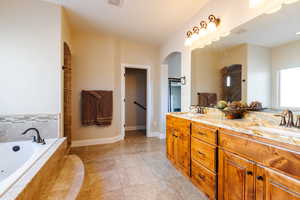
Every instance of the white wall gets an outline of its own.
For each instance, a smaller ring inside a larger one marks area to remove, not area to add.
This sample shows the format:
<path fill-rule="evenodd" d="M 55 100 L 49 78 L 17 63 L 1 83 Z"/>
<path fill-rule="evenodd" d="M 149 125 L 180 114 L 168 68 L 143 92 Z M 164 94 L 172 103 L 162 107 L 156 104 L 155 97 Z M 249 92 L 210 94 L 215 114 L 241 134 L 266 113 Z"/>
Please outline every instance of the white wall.
<path fill-rule="evenodd" d="M 166 59 L 168 66 L 168 78 L 177 78 L 181 77 L 181 54 L 177 52 L 176 53 L 172 53 L 172 54 L 168 56 L 167 61 Z"/>
<path fill-rule="evenodd" d="M 263 105 L 263 107 L 271 107 L 272 92 L 272 88 L 271 83 L 272 85 L 271 66 L 271 49 L 269 48 L 259 46 L 255 45 L 247 45 L 247 71 L 247 102 L 250 103 L 253 101 L 260 101 Z"/>
<path fill-rule="evenodd" d="M 13 0 L 1 0 L 0 5 L 0 63 L 1 67 L 0 80 L 0 90 L 2 94 L 0 98 L 0 114 L 26 114 L 49 113 L 60 113 L 61 91 L 61 11 L 59 6 L 37 0 L 29 0 L 25 1 Z"/>
<path fill-rule="evenodd" d="M 159 97 L 158 88 L 160 80 L 156 78 L 159 77 L 159 52 L 157 47 L 145 44 L 141 44 L 106 35 L 89 32 L 77 32 L 72 34 L 73 50 L 73 77 L 72 112 L 73 119 L 72 124 L 72 136 L 73 140 L 101 139 L 106 138 L 110 138 L 120 136 L 121 126 L 121 87 L 121 63 L 129 64 L 149 65 L 151 68 L 151 86 L 153 110 L 148 110 L 151 115 L 151 132 L 157 131 L 159 127 L 157 123 L 160 119 L 159 112 Z M 80 117 L 80 92 L 83 90 L 91 90 L 89 89 L 106 90 L 113 90 L 113 118 L 112 125 L 108 127 L 99 127 L 95 126 L 85 127 L 81 126 Z"/>
<path fill-rule="evenodd" d="M 277 85 L 278 79 L 277 72 L 281 69 L 300 67 L 300 40 L 296 41 L 294 41 L 271 49 L 272 57 L 272 83 L 273 89 L 272 87 L 273 97 L 272 99 L 273 107 L 277 107 L 279 106 L 279 102 L 277 101 L 276 97 L 278 94 Z"/>
<path fill-rule="evenodd" d="M 216 93 L 219 98 L 220 90 L 220 79 L 221 75 L 219 66 L 218 65 L 218 58 L 216 53 L 210 50 L 202 49 L 197 49 L 192 52 L 192 59 L 191 63 L 192 69 L 191 77 L 192 81 L 191 86 L 191 104 L 193 105 L 197 105 L 198 103 L 198 97 L 197 93 L 202 92 Z"/>

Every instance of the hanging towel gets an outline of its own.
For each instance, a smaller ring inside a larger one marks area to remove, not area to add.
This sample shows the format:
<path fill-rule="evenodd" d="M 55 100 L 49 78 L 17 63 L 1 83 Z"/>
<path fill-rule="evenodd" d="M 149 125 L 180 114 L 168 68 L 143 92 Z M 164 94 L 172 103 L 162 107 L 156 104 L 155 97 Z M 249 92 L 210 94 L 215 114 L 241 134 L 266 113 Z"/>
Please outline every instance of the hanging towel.
<path fill-rule="evenodd" d="M 206 107 L 211 107 L 216 105 L 217 101 L 217 94 L 215 93 L 198 93 L 198 105 Z"/>
<path fill-rule="evenodd" d="M 96 91 L 83 91 L 81 92 L 82 100 L 81 98 L 82 104 L 81 112 L 82 114 L 82 125 L 87 126 L 95 125 L 102 126 L 107 126 L 111 125 L 112 120 L 113 104 L 113 95 L 112 91 L 94 90 Z"/>

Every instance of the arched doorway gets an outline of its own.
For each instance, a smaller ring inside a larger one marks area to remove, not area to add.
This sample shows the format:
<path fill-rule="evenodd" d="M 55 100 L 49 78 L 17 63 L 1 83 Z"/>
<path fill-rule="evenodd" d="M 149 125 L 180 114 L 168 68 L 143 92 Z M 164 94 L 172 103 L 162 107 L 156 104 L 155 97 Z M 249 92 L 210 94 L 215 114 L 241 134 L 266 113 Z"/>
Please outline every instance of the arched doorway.
<path fill-rule="evenodd" d="M 181 111 L 181 86 L 180 79 L 182 75 L 181 69 L 182 67 L 182 56 L 181 52 L 172 52 L 165 58 L 161 66 L 161 106 L 162 118 L 161 118 L 163 133 L 165 133 L 165 114 L 168 112 L 174 112 Z"/>
<path fill-rule="evenodd" d="M 71 94 L 72 96 L 71 86 L 72 78 L 71 80 L 72 72 L 71 57 L 71 52 L 69 47 L 67 43 L 64 43 L 64 64 L 63 68 L 64 76 L 64 114 L 63 118 L 64 120 L 64 137 L 68 138 L 67 139 L 68 146 L 72 145 L 71 144 L 71 125 L 72 121 L 71 112 Z"/>

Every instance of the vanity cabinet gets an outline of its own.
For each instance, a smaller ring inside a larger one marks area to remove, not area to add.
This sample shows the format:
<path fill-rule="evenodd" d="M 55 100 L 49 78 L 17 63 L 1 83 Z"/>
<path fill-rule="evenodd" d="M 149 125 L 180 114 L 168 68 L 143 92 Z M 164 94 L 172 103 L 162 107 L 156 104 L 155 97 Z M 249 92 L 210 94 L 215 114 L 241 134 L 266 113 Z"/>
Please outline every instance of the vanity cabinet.
<path fill-rule="evenodd" d="M 190 167 L 191 169 L 190 162 L 190 121 L 178 118 L 172 117 L 167 117 L 167 139 L 166 137 L 167 155 L 168 159 L 173 163 L 175 167 L 183 172 L 186 176 L 190 176 Z"/>
<path fill-rule="evenodd" d="M 213 126 L 168 115 L 167 118 L 167 156 L 174 166 L 185 174 L 209 199 L 228 200 L 300 200 L 300 147 L 287 144 L 230 130 Z"/>
<path fill-rule="evenodd" d="M 300 200 L 300 182 L 298 178 L 300 174 L 299 167 L 300 156 L 299 152 L 294 151 L 260 141 L 256 141 L 250 138 L 244 137 L 239 133 L 221 129 L 219 133 L 219 145 L 221 149 L 219 152 L 219 170 L 218 179 L 219 183 L 218 194 L 219 200 Z"/>

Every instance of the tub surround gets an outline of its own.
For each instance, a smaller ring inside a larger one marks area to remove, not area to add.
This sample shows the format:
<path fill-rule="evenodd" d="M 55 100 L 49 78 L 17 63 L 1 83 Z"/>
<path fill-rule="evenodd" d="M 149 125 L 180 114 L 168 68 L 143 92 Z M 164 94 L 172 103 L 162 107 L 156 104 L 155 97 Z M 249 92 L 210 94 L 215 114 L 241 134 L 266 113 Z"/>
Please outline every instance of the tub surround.
<path fill-rule="evenodd" d="M 1 200 L 34 200 L 41 198 L 42 193 L 49 183 L 49 177 L 57 177 L 60 170 L 64 162 L 64 158 L 67 153 L 67 143 L 65 139 L 66 138 L 62 138 L 57 140 L 55 144 L 38 160 L 35 163 L 10 189 L 1 196 Z"/>
<path fill-rule="evenodd" d="M 210 111 L 203 115 L 188 113 L 171 113 L 167 114 L 167 156 L 174 166 L 186 176 L 210 199 L 227 199 L 232 196 L 238 199 L 300 199 L 300 130 L 292 128 L 283 128 L 278 126 L 278 119 L 267 113 L 250 113 L 246 115 L 244 119 L 234 120 L 229 120 L 216 111 Z"/>
<path fill-rule="evenodd" d="M 31 134 L 21 135 L 25 130 L 32 127 L 36 128 L 40 131 L 41 137 L 46 139 L 53 138 L 57 138 L 59 131 L 59 114 L 36 114 L 32 115 L 0 115 L 0 142 L 22 141 L 25 140 L 32 140 Z"/>

